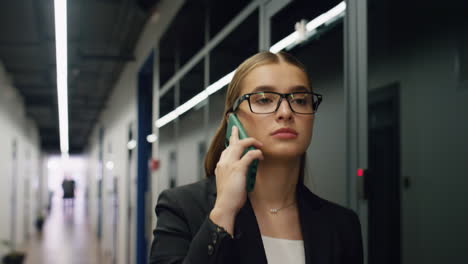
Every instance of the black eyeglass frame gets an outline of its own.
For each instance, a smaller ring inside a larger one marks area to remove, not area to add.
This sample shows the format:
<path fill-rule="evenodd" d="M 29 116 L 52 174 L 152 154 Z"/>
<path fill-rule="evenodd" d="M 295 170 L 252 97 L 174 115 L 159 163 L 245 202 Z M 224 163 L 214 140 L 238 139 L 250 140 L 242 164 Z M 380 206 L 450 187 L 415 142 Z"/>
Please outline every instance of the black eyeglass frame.
<path fill-rule="evenodd" d="M 316 113 L 318 108 L 318 107 L 322 101 L 322 96 L 323 95 L 312 92 L 300 92 L 284 93 L 280 93 L 274 92 L 267 91 L 263 92 L 257 92 L 245 94 L 236 99 L 234 103 L 232 108 L 232 112 L 235 112 L 239 107 L 242 102 L 246 100 L 248 101 L 250 111 L 253 113 L 258 114 L 269 114 L 274 113 L 278 110 L 280 105 L 281 105 L 283 99 L 286 98 L 291 95 L 298 94 L 310 94 L 317 97 L 317 101 L 313 103 L 313 112 L 311 113 L 303 113 L 297 112 L 292 108 L 289 100 L 287 98 L 286 100 L 292 112 L 299 114 L 311 115 Z M 266 113 L 258 113 L 253 111 L 251 106 L 250 97 L 253 95 L 260 94 L 264 94 L 262 93 L 267 93 L 276 94 L 280 96 L 280 99 L 274 111 Z"/>

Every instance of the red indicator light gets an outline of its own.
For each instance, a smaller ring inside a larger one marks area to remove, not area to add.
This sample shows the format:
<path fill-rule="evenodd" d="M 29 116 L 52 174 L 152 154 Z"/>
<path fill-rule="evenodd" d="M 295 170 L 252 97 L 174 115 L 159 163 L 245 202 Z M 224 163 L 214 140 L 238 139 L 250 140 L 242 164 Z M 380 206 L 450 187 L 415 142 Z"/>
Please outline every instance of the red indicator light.
<path fill-rule="evenodd" d="M 357 176 L 361 177 L 362 176 L 364 175 L 364 169 L 360 168 L 357 170 Z"/>

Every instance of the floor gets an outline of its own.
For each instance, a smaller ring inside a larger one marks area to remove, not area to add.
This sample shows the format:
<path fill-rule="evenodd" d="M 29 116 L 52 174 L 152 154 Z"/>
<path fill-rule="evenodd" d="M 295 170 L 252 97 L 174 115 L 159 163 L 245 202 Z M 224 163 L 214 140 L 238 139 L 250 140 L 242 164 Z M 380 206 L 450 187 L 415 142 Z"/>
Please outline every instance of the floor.
<path fill-rule="evenodd" d="M 25 263 L 30 264 L 101 264 L 112 263 L 111 258 L 101 252 L 95 233 L 91 231 L 83 202 L 79 200 L 75 202 L 75 206 L 64 206 L 61 198 L 54 198 L 50 215 L 47 217 L 42 234 L 33 234 L 27 245 L 27 255 Z"/>

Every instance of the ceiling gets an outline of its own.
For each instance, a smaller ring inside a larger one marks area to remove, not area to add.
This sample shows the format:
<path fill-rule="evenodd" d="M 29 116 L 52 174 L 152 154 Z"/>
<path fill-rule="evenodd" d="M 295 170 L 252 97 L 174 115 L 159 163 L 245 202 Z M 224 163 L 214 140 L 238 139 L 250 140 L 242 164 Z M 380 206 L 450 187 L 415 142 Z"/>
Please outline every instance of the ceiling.
<path fill-rule="evenodd" d="M 107 102 L 110 93 L 125 64 L 134 59 L 133 49 L 145 23 L 159 0 L 74 0 L 68 1 L 69 111 L 69 125 L 70 153 L 80 153 L 87 145 L 90 134 Z M 51 153 L 60 151 L 56 83 L 54 21 L 53 10 L 53 0 L 15 0 L 17 1 L 0 1 L 0 59 L 13 79 L 14 85 L 24 98 L 27 113 L 38 125 L 41 141 L 41 150 Z M 204 46 L 207 36 L 210 40 L 217 34 L 252 1 L 248 0 L 225 1 L 213 0 L 186 0 L 172 21 L 159 43 L 160 59 L 160 75 L 161 87 L 175 74 L 178 60 L 179 68 L 189 61 Z M 210 53 L 210 63 L 209 82 L 214 82 L 237 67 L 243 60 L 258 51 L 258 29 L 259 13 L 255 11 L 222 40 Z M 204 64 L 201 60 L 180 82 L 180 105 L 204 89 Z M 160 114 L 164 115 L 175 108 L 173 88 L 160 99 Z M 285 24 L 287 33 L 294 28 L 295 20 Z M 296 0 L 296 5 L 303 2 L 308 6 L 308 0 Z M 208 22 L 208 30 L 204 25 Z"/>
<path fill-rule="evenodd" d="M 107 100 L 117 79 L 126 63 L 134 60 L 133 52 L 138 38 L 158 0 L 74 0 L 68 2 L 69 127 L 70 153 L 81 153 L 86 146 L 91 132 L 101 112 L 106 106 Z M 35 121 L 39 129 L 42 150 L 49 153 L 58 153 L 60 149 L 56 87 L 55 46 L 53 0 L 16 0 L 0 2 L 0 59 L 25 101 L 27 115 Z M 206 34 L 211 39 L 251 2 L 251 0 L 221 1 L 212 0 L 186 0 L 159 42 L 161 87 L 176 73 L 177 63 L 182 67 L 204 46 Z M 258 51 L 258 11 L 251 15 L 210 52 L 210 66 L 209 79 L 212 83 L 232 70 L 244 59 Z M 294 23 L 302 13 L 312 15 L 322 10 L 315 4 L 311 6 L 309 0 L 294 0 L 297 11 L 286 9 L 277 16 L 280 23 L 271 22 L 276 25 L 272 35 L 275 40 L 293 29 Z M 180 82 L 180 104 L 185 102 L 204 88 L 204 66 L 201 60 Z M 426 23 L 435 10 L 441 14 L 445 10 L 426 4 L 424 12 L 407 12 L 411 18 L 416 14 L 426 14 L 426 17 L 418 19 L 401 19 L 401 23 L 408 21 Z M 164 115 L 175 108 L 173 88 L 161 98 L 160 113 Z M 460 10 L 460 16 L 454 16 L 453 12 L 448 17 L 462 17 L 462 10 L 466 10 L 466 3 L 450 10 Z M 393 4 L 395 10 L 414 10 Z M 375 8 L 375 2 L 381 3 L 386 1 L 370 1 L 370 9 Z M 209 21 L 209 28 L 206 32 L 205 22 Z M 406 26 L 400 25 L 398 33 Z M 391 24 L 399 25 L 397 20 Z"/>
<path fill-rule="evenodd" d="M 125 64 L 135 59 L 133 52 L 138 38 L 147 20 L 158 3 L 158 0 L 68 0 L 68 66 L 69 136 L 71 154 L 81 153 L 87 145 L 90 135 Z M 39 130 L 42 151 L 49 153 L 58 153 L 60 149 L 56 81 L 55 45 L 53 0 L 17 0 L 0 2 L 0 59 L 25 101 L 27 116 L 35 121 Z M 184 66 L 205 44 L 205 25 L 207 17 L 210 25 L 208 34 L 211 39 L 238 14 L 252 0 L 223 1 L 209 0 L 186 0 L 160 41 L 161 76 L 162 85 L 175 74 L 176 46 L 179 53 L 179 65 Z M 258 45 L 258 14 L 255 13 L 212 51 L 210 81 L 215 81 L 236 67 L 243 59 L 257 51 Z M 181 82 L 181 104 L 203 89 L 203 62 L 200 62 Z M 161 112 L 166 113 L 174 109 L 174 94 L 171 90 L 161 101 Z"/>
<path fill-rule="evenodd" d="M 134 48 L 152 7 L 159 1 L 153 0 L 68 0 L 68 45 L 69 123 L 70 153 L 80 153 L 87 144 L 90 133 L 106 103 L 108 97 L 126 62 L 134 60 Z M 12 78 L 14 85 L 23 97 L 25 102 L 27 115 L 35 121 L 39 129 L 42 150 L 51 153 L 60 152 L 56 83 L 54 16 L 54 0 L 14 0 L 16 1 L 0 1 L 0 60 Z"/>
<path fill-rule="evenodd" d="M 69 126 L 70 154 L 79 153 L 87 146 L 90 135 L 125 64 L 134 60 L 133 50 L 145 23 L 159 0 L 74 0 L 68 2 Z M 12 77 L 15 86 L 24 98 L 27 113 L 38 125 L 41 141 L 41 150 L 50 153 L 58 153 L 60 149 L 56 87 L 55 48 L 53 0 L 15 0 L 17 1 L 0 1 L 0 60 Z M 225 1 L 213 0 L 186 0 L 161 38 L 159 45 L 161 87 L 175 74 L 178 60 L 179 67 L 188 62 L 205 44 L 205 33 L 210 40 L 217 34 L 252 1 L 248 0 Z M 255 11 L 222 40 L 210 53 L 210 63 L 209 82 L 214 82 L 237 67 L 243 60 L 258 51 L 258 11 Z M 180 105 L 204 89 L 204 64 L 201 60 L 180 82 Z M 174 90 L 172 89 L 161 98 L 160 114 L 164 115 L 174 109 Z M 285 25 L 288 32 L 294 28 L 294 21 Z M 308 4 L 308 0 L 296 0 L 296 5 L 303 2 Z M 205 27 L 207 21 L 209 25 L 208 32 Z"/>

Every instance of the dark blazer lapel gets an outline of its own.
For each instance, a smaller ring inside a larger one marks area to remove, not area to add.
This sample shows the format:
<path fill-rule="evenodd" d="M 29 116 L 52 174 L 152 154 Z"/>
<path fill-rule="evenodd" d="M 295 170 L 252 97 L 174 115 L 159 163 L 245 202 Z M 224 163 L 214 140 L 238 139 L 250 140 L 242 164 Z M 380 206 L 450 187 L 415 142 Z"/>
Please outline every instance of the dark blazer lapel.
<path fill-rule="evenodd" d="M 207 210 L 209 215 L 209 213 L 214 207 L 216 200 L 217 193 L 216 186 L 216 180 L 215 176 L 210 176 L 212 177 L 209 177 L 207 182 L 208 196 L 208 205 Z"/>
<path fill-rule="evenodd" d="M 299 183 L 297 190 L 297 196 L 299 215 L 301 227 L 304 243 L 306 263 L 320 264 L 331 263 L 332 261 L 332 255 L 333 237 L 332 229 L 328 221 L 320 211 L 322 204 L 322 200 L 307 189 L 304 185 Z"/>
<path fill-rule="evenodd" d="M 305 259 L 307 264 L 328 264 L 334 262 L 333 253 L 333 247 L 337 245 L 336 236 L 328 220 L 320 210 L 324 202 L 323 200 L 308 190 L 303 184 L 299 183 L 297 187 L 297 198 L 299 215 L 305 250 Z M 236 245 L 238 246 L 239 258 L 239 263 L 245 263 L 266 264 L 267 261 L 258 223 L 249 199 L 247 199 L 246 203 L 237 216 L 235 222 L 235 227 Z M 216 198 L 216 185 L 215 180 L 212 180 L 210 186 L 210 208 L 213 208 Z"/>
<path fill-rule="evenodd" d="M 258 225 L 257 220 L 250 202 L 248 198 L 246 203 L 237 215 L 235 225 L 236 229 L 235 233 L 239 236 L 237 242 L 240 259 L 239 263 L 244 263 L 267 264 L 267 261 L 263 244 L 260 231 Z"/>
<path fill-rule="evenodd" d="M 264 248 L 263 243 L 258 225 L 257 220 L 250 202 L 248 198 L 245 204 L 238 214 L 235 221 L 235 229 L 234 233 L 239 254 L 239 263 L 244 263 L 267 264 L 267 261 Z M 210 208 L 213 208 L 216 200 L 216 181 L 214 175 L 209 184 L 210 196 L 209 200 L 210 204 Z"/>

